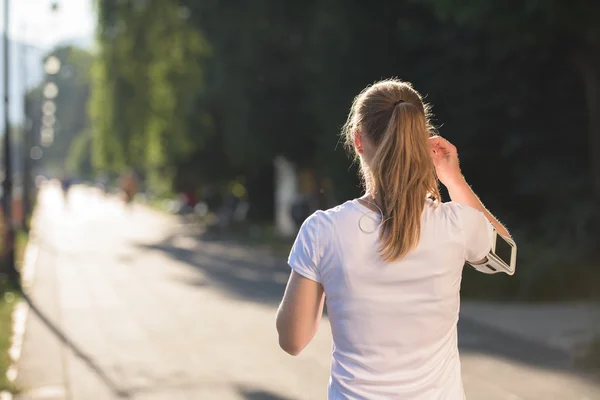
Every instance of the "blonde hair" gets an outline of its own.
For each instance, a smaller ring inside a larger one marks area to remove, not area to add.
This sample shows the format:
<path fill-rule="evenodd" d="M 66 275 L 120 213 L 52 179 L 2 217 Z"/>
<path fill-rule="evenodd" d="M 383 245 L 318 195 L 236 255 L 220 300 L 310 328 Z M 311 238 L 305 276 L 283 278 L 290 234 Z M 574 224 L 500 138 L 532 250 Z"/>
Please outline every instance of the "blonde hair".
<path fill-rule="evenodd" d="M 417 246 L 420 238 L 421 226 L 421 218 L 427 197 L 432 197 L 437 204 L 441 200 L 435 170 L 430 153 L 428 138 L 435 133 L 430 121 L 430 107 L 423 103 L 421 95 L 409 83 L 393 79 L 378 82 L 364 89 L 354 100 L 346 123 L 342 132 L 346 146 L 360 161 L 360 175 L 366 192 L 373 197 L 381 208 L 382 216 L 382 228 L 380 234 L 380 254 L 384 260 L 391 261 L 401 258 Z M 357 133 L 372 143 L 376 150 L 369 167 L 359 156 L 354 145 L 354 140 Z"/>

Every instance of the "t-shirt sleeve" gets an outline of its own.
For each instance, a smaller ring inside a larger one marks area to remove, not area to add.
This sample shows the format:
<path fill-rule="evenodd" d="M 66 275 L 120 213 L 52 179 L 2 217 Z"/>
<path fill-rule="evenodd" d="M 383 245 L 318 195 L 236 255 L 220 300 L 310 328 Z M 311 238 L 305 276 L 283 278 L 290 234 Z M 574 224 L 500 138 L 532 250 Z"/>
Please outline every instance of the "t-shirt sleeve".
<path fill-rule="evenodd" d="M 319 227 L 318 214 L 315 213 L 305 220 L 300 229 L 290 253 L 288 263 L 292 269 L 301 275 L 316 282 L 321 282 L 318 266 L 319 261 L 317 257 L 319 253 Z"/>
<path fill-rule="evenodd" d="M 465 261 L 479 261 L 486 257 L 492 247 L 493 233 L 493 226 L 481 211 L 468 206 L 462 206 L 460 216 L 463 236 L 465 247 Z"/>

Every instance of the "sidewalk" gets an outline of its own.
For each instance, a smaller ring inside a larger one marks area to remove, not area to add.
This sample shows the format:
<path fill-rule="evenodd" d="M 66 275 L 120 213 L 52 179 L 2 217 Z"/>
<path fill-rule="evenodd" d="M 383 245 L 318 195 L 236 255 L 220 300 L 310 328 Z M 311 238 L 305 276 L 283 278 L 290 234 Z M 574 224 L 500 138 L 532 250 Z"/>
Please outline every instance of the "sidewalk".
<path fill-rule="evenodd" d="M 31 301 L 40 314 L 30 312 L 16 384 L 24 390 L 16 400 L 97 400 L 125 398 L 137 400 L 201 400 L 296 399 L 295 393 L 303 393 L 309 399 L 323 398 L 327 385 L 329 362 L 330 339 L 325 322 L 312 347 L 304 356 L 293 360 L 278 348 L 274 323 L 273 299 L 280 296 L 278 289 L 288 273 L 274 270 L 278 265 L 239 248 L 230 248 L 219 243 L 199 243 L 180 234 L 181 229 L 174 218 L 138 207 L 128 211 L 111 199 L 91 198 L 88 192 L 74 188 L 72 203 L 67 211 L 60 208 L 60 197 L 50 193 L 43 194 L 50 199 L 41 213 L 46 219 L 35 229 L 40 248 L 36 277 L 30 291 Z"/>
<path fill-rule="evenodd" d="M 94 195 L 84 189 L 75 188 L 69 210 L 63 209 L 59 193 L 43 192 L 34 240 L 39 246 L 35 278 L 29 291 L 31 306 L 17 380 L 23 391 L 16 400 L 107 400 L 123 398 L 139 400 L 309 400 L 325 398 L 330 365 L 331 337 L 328 320 L 324 319 L 314 340 L 299 357 L 290 357 L 278 348 L 273 316 L 290 272 L 284 261 L 252 249 L 219 242 L 198 241 L 170 216 L 153 212 L 141 207 L 125 211 L 119 203 Z M 600 400 L 600 384 L 578 375 L 560 365 L 551 363 L 553 354 L 540 346 L 530 346 L 531 341 L 519 341 L 519 337 L 552 343 L 559 337 L 566 337 L 560 324 L 581 327 L 586 314 L 563 309 L 568 316 L 531 306 L 464 302 L 459 329 L 464 386 L 469 400 Z"/>
<path fill-rule="evenodd" d="M 541 304 L 504 303 L 463 301 L 461 305 L 461 318 L 469 319 L 512 335 L 541 343 L 551 348 L 573 355 L 577 351 L 577 347 L 600 335 L 600 303 L 592 302 Z"/>

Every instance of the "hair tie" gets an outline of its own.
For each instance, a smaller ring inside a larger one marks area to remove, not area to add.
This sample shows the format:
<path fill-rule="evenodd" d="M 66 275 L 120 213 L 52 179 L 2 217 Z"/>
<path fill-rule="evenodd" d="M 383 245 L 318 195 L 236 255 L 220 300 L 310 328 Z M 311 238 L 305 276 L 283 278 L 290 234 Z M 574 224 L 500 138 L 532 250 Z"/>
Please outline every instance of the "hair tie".
<path fill-rule="evenodd" d="M 398 104 L 406 102 L 403 100 L 399 100 L 394 103 L 394 107 L 396 107 Z"/>

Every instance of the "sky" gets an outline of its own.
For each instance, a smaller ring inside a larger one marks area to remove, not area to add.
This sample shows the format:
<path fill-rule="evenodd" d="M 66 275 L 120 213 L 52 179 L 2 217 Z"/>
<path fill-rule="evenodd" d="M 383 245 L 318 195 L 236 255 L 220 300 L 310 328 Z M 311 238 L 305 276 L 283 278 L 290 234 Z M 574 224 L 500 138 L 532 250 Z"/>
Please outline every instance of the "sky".
<path fill-rule="evenodd" d="M 96 21 L 93 0 L 0 0 L 0 13 L 2 17 L 0 21 L 0 28 L 3 32 L 4 10 L 4 1 L 10 1 L 9 18 L 9 33 L 12 40 L 20 40 L 40 48 L 49 49 L 58 43 L 68 40 L 78 40 L 91 41 L 94 35 Z M 51 3 L 58 3 L 58 9 L 55 13 L 51 11 Z"/>
<path fill-rule="evenodd" d="M 22 98 L 26 86 L 30 88 L 38 84 L 43 77 L 42 61 L 41 57 L 57 45 L 67 42 L 81 46 L 92 46 L 94 37 L 96 22 L 97 22 L 93 4 L 95 0 L 0 0 L 0 36 L 4 31 L 4 1 L 9 1 L 9 35 L 11 44 L 9 73 L 10 91 L 10 114 L 11 123 L 18 124 L 22 122 L 23 116 L 23 103 Z M 3 47 L 0 40 L 0 94 L 4 92 L 2 75 L 3 71 Z M 4 134 L 3 102 L 0 102 L 0 137 Z M 17 49 L 15 42 L 28 44 L 26 52 Z M 51 11 L 51 3 L 58 3 L 58 9 L 55 13 Z"/>

